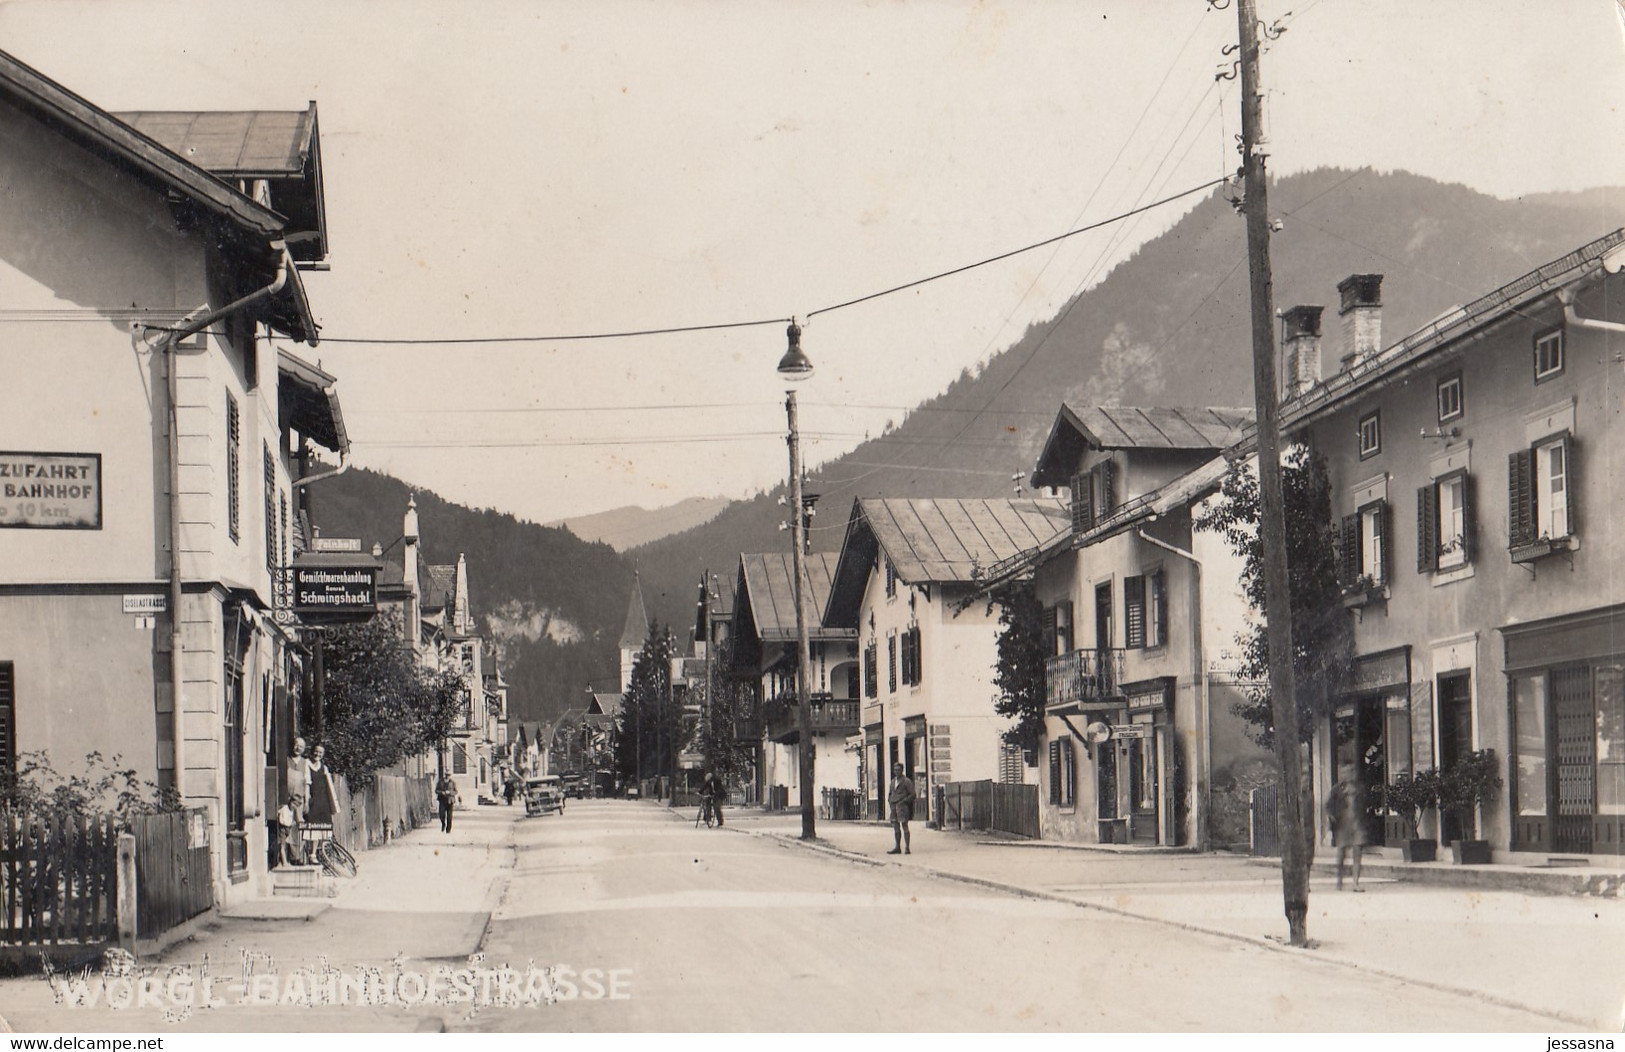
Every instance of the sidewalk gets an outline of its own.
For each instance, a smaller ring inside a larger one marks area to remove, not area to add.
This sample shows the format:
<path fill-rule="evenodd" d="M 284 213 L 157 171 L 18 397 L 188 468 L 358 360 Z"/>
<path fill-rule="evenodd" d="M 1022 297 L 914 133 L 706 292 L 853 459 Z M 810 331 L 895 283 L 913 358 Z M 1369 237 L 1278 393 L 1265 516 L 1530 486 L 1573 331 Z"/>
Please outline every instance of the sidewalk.
<path fill-rule="evenodd" d="M 300 968 L 331 968 L 352 976 L 367 967 L 428 973 L 438 966 L 462 964 L 479 946 L 515 861 L 513 824 L 524 810 L 501 807 L 476 807 L 457 812 L 451 835 L 441 833 L 437 824 L 415 830 L 382 847 L 357 854 L 358 874 L 353 880 L 338 880 L 334 897 L 264 899 L 223 910 L 194 936 L 137 963 L 137 973 L 164 983 L 170 975 L 189 976 L 195 985 L 205 967 L 225 991 L 220 1008 L 175 1009 L 174 1000 L 153 990 L 153 1004 L 115 1008 L 57 1003 L 50 985 L 39 975 L 0 980 L 0 1030 L 35 1031 L 396 1031 L 439 1030 L 442 1016 L 460 1010 L 454 1006 L 323 1005 L 241 1003 L 245 956 L 252 958 L 255 973 L 278 972 L 277 993 L 260 999 L 282 999 Z M 123 987 L 106 986 L 106 990 L 122 1002 Z"/>
<path fill-rule="evenodd" d="M 910 867 L 931 875 L 1164 924 L 1251 944 L 1548 1015 L 1558 1025 L 1617 1032 L 1625 1021 L 1625 901 L 1589 895 L 1556 895 L 1392 880 L 1385 865 L 1368 867 L 1360 895 L 1337 891 L 1319 863 L 1312 877 L 1308 926 L 1312 948 L 1287 947 L 1279 870 L 1244 857 L 1186 852 L 1132 853 L 912 828 L 912 854 L 893 857 L 891 828 L 872 823 L 819 821 L 814 845 L 800 842 L 800 814 L 729 811 L 726 828 L 742 833 L 777 838 L 797 847 L 830 852 L 863 864 Z"/>

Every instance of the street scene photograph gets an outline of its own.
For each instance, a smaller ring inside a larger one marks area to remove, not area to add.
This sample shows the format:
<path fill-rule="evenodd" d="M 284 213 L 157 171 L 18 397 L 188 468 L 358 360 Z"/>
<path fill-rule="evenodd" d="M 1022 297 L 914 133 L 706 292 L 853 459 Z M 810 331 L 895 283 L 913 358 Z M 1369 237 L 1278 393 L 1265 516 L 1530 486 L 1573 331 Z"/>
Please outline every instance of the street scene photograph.
<path fill-rule="evenodd" d="M 711 1035 L 1048 1033 L 1169 1046 L 1189 1035 L 1377 1035 L 1418 1047 L 1452 1034 L 1540 1050 L 1615 1047 L 1625 1011 L 1625 0 L 783 0 L 263 0 L 6 0 L 0 4 L 0 1029 L 9 1048 L 159 1050 L 230 1033 L 255 1043 L 392 1035 Z"/>

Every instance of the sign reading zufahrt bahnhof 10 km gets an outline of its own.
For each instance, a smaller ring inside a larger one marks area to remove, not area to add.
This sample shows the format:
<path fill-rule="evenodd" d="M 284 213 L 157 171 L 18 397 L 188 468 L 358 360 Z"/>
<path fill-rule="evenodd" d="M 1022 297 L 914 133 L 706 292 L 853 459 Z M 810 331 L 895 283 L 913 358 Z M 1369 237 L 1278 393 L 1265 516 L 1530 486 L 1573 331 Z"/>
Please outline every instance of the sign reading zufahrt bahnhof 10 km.
<path fill-rule="evenodd" d="M 0 451 L 0 527 L 99 530 L 102 526 L 101 477 L 101 458 L 100 454 Z"/>

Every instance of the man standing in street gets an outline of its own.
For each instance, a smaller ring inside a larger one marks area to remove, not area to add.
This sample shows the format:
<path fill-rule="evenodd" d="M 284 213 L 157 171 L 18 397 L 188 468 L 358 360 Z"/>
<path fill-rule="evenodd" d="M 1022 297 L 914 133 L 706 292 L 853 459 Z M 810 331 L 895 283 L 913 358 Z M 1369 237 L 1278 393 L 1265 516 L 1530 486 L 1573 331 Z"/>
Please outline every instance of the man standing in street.
<path fill-rule="evenodd" d="M 703 802 L 703 806 L 709 808 L 709 813 L 718 827 L 723 825 L 722 804 L 726 794 L 722 779 L 713 771 L 708 771 L 700 787 L 700 792 Z"/>
<path fill-rule="evenodd" d="M 906 776 L 903 763 L 893 764 L 893 776 L 889 785 L 888 800 L 891 810 L 895 844 L 888 854 L 910 853 L 909 832 L 908 824 L 912 817 L 915 789 L 912 780 Z"/>

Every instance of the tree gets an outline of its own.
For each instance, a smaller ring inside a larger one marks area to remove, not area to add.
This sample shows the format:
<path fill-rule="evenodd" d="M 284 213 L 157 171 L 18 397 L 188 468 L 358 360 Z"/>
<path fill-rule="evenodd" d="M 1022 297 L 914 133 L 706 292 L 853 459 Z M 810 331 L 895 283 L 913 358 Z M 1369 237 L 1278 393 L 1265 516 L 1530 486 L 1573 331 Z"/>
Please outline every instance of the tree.
<path fill-rule="evenodd" d="M 1283 464 L 1283 497 L 1300 742 L 1310 742 L 1317 723 L 1325 717 L 1336 685 L 1345 681 L 1352 665 L 1352 628 L 1341 600 L 1329 477 L 1323 459 L 1302 445 L 1289 448 Z M 1274 725 L 1268 679 L 1267 608 L 1264 595 L 1262 555 L 1257 532 L 1259 493 L 1257 476 L 1248 464 L 1237 463 L 1223 481 L 1219 500 L 1193 518 L 1196 529 L 1220 533 L 1244 563 L 1241 581 L 1249 604 L 1258 616 L 1235 638 L 1239 649 L 1238 677 L 1253 684 L 1245 688 L 1246 701 L 1236 703 L 1235 712 L 1251 725 L 1250 735 L 1264 748 L 1274 747 Z"/>
<path fill-rule="evenodd" d="M 1046 662 L 1053 648 L 1046 636 L 1043 608 L 1036 598 L 1031 581 L 1017 581 L 996 591 L 991 601 L 1000 605 L 996 661 L 994 665 L 995 712 L 1015 719 L 1015 723 L 1002 734 L 1006 742 L 1022 749 L 1025 755 L 1033 755 L 1043 732 L 1046 700 Z"/>
<path fill-rule="evenodd" d="M 629 684 L 616 725 L 614 747 L 616 770 L 622 778 L 633 779 L 674 773 L 676 754 L 681 744 L 681 712 L 672 695 L 671 663 L 676 651 L 675 639 L 669 630 L 652 623 L 649 633 L 634 662 Z"/>
<path fill-rule="evenodd" d="M 703 716 L 699 731 L 700 748 L 708 768 L 730 783 L 748 774 L 754 759 L 755 741 L 741 740 L 735 736 L 737 726 L 756 717 L 755 695 L 750 685 L 731 674 L 731 642 L 719 646 L 713 655 L 709 686 L 710 697 L 705 697 L 706 686 L 700 688 Z"/>
<path fill-rule="evenodd" d="M 429 749 L 439 749 L 470 703 L 468 688 L 459 669 L 428 670 L 419 665 L 416 655 L 387 617 L 375 618 L 370 621 L 324 629 L 325 688 L 323 696 L 324 743 L 331 768 L 357 785 L 369 781 L 377 770 L 388 768 Z"/>

